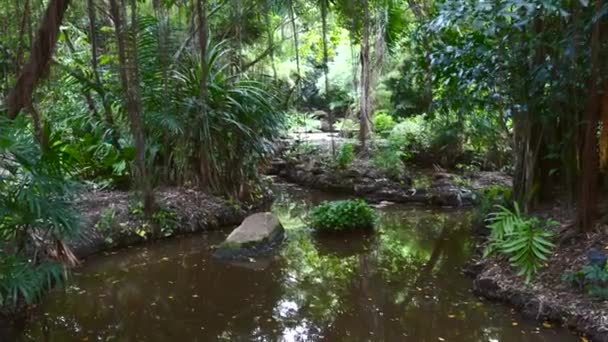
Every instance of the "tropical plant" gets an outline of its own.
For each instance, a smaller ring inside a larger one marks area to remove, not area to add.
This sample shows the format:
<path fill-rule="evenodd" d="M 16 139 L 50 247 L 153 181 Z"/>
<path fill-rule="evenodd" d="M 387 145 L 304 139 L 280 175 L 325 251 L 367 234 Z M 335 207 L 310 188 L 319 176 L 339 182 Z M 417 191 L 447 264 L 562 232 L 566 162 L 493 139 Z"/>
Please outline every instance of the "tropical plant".
<path fill-rule="evenodd" d="M 402 121 L 395 125 L 388 138 L 390 143 L 395 147 L 399 147 L 402 151 L 414 154 L 425 150 L 430 147 L 429 132 L 426 128 L 424 116 L 417 116 L 402 120 Z"/>
<path fill-rule="evenodd" d="M 373 118 L 373 122 L 374 130 L 379 133 L 383 134 L 388 133 L 395 127 L 396 123 L 391 115 L 385 112 L 380 111 L 375 114 Z"/>
<path fill-rule="evenodd" d="M 549 221 L 542 223 L 537 217 L 525 217 L 521 212 L 517 203 L 514 203 L 514 209 L 511 210 L 503 206 L 497 206 L 497 211 L 492 214 L 488 220 L 490 232 L 489 243 L 484 252 L 485 257 L 497 253 L 506 256 L 513 266 L 518 268 L 518 275 L 524 276 L 528 283 L 532 277 L 543 264 L 548 261 L 553 249 L 555 246 L 550 240 L 554 235 L 545 228 L 556 223 L 553 221 Z"/>
<path fill-rule="evenodd" d="M 336 121 L 335 127 L 340 131 L 346 133 L 344 134 L 349 134 L 358 131 L 359 127 L 359 123 L 351 119 L 347 118 L 341 118 Z"/>
<path fill-rule="evenodd" d="M 287 123 L 288 131 L 292 133 L 306 133 L 319 132 L 321 128 L 321 121 L 313 116 L 312 113 L 306 113 L 292 112 L 287 115 Z"/>
<path fill-rule="evenodd" d="M 276 99 L 269 88 L 261 82 L 243 77 L 232 77 L 226 73 L 230 66 L 229 58 L 231 50 L 225 47 L 225 42 L 209 47 L 205 72 L 208 72 L 206 88 L 207 100 L 203 103 L 199 100 L 203 70 L 200 63 L 200 57 L 194 54 L 184 57 L 174 75 L 176 81 L 172 100 L 177 108 L 179 127 L 174 137 L 170 150 L 165 152 L 171 155 L 173 160 L 172 171 L 175 176 L 182 175 L 196 183 L 213 191 L 240 198 L 246 197 L 251 192 L 241 193 L 245 189 L 251 189 L 252 183 L 258 180 L 258 163 L 272 152 L 272 141 L 282 132 L 284 115 L 276 109 Z"/>
<path fill-rule="evenodd" d="M 355 157 L 355 148 L 354 144 L 347 143 L 340 146 L 336 154 L 336 158 L 335 158 L 338 168 L 342 169 L 346 169 L 353 161 Z"/>
<path fill-rule="evenodd" d="M 378 146 L 374 151 L 372 158 L 372 164 L 376 167 L 388 173 L 391 178 L 398 179 L 403 175 L 404 169 L 403 160 L 407 153 L 402 152 L 400 148 L 397 147 L 389 142 L 389 144 L 384 146 Z"/>
<path fill-rule="evenodd" d="M 6 254 L 4 251 L 0 250 L 0 306 L 8 305 L 13 307 L 17 306 L 19 300 L 23 299 L 26 304 L 30 304 L 39 299 L 44 292 L 53 286 L 57 286 L 63 283 L 65 269 L 61 264 L 53 262 L 46 262 L 37 264 L 24 258 L 11 253 Z"/>
<path fill-rule="evenodd" d="M 63 152 L 63 147 L 60 141 L 55 140 L 56 136 L 50 136 L 48 147 L 42 151 L 33 141 L 33 136 L 24 128 L 24 120 L 9 121 L 0 119 L 0 167 L 3 171 L 0 180 L 0 271 L 0 305 L 7 303 L 14 305 L 21 299 L 29 303 L 37 299 L 44 290 L 55 284 L 60 284 L 65 271 L 60 264 L 41 259 L 43 254 L 38 250 L 41 243 L 57 259 L 67 262 L 75 262 L 75 258 L 62 241 L 67 238 L 76 236 L 80 228 L 78 216 L 72 206 L 71 195 L 75 189 L 72 183 L 65 177 L 71 169 L 71 156 Z M 33 256 L 30 248 L 34 248 Z"/>
<path fill-rule="evenodd" d="M 603 266 L 601 265 L 591 264 L 583 266 L 581 270 L 576 272 L 565 272 L 562 278 L 565 282 L 573 286 L 576 286 L 579 290 L 587 293 L 591 296 L 602 301 L 608 300 L 608 263 Z"/>
<path fill-rule="evenodd" d="M 342 200 L 344 201 L 324 202 L 311 210 L 308 219 L 312 227 L 319 231 L 344 231 L 362 229 L 369 229 L 373 228 L 376 220 L 376 216 L 372 208 L 364 200 Z"/>
<path fill-rule="evenodd" d="M 495 208 L 498 204 L 499 206 L 508 207 L 512 202 L 512 188 L 500 185 L 493 185 L 483 189 L 479 194 L 479 207 L 478 211 L 483 215 L 488 215 L 494 207 Z"/>

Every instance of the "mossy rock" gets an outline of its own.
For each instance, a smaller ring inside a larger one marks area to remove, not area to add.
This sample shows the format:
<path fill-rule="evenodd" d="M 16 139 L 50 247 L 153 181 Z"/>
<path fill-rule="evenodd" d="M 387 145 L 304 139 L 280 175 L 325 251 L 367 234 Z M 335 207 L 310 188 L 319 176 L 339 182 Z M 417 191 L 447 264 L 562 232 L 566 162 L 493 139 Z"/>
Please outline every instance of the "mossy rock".
<path fill-rule="evenodd" d="M 255 214 L 248 217 L 228 236 L 224 242 L 217 246 L 214 257 L 221 259 L 236 260 L 241 260 L 269 253 L 277 247 L 283 242 L 285 233 L 282 225 L 276 216 L 269 212 Z"/>

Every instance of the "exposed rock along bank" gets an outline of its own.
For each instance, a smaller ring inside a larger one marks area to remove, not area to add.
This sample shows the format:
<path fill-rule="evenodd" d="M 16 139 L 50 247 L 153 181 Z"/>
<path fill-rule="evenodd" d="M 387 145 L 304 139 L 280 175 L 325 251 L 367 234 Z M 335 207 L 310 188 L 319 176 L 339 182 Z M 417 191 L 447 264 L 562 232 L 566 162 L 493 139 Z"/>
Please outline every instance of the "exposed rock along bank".
<path fill-rule="evenodd" d="M 96 191 L 82 193 L 76 202 L 83 219 L 81 234 L 67 243 L 77 257 L 82 258 L 110 249 L 124 247 L 149 241 L 150 237 L 141 233 L 144 222 L 141 216 L 133 213 L 131 194 L 127 192 L 117 191 Z M 160 224 L 171 225 L 170 229 L 164 231 L 162 237 L 205 231 L 239 224 L 248 214 L 268 207 L 271 202 L 272 194 L 268 193 L 257 204 L 236 206 L 227 202 L 221 198 L 207 194 L 197 190 L 181 188 L 165 188 L 157 191 L 156 197 L 159 207 L 170 212 L 172 216 Z M 110 221 L 107 216 L 112 216 Z"/>
<path fill-rule="evenodd" d="M 275 175 L 297 184 L 321 190 L 344 192 L 365 198 L 374 202 L 386 201 L 437 206 L 462 207 L 475 205 L 477 201 L 475 191 L 496 184 L 510 186 L 511 180 L 509 176 L 498 172 L 482 172 L 471 175 L 466 179 L 461 176 L 444 172 L 437 172 L 433 173 L 428 187 L 414 187 L 412 178 L 406 176 L 395 178 L 365 163 L 357 164 L 345 169 L 341 169 L 322 161 L 311 158 L 304 158 L 300 159 L 276 159 L 268 173 Z"/>
<path fill-rule="evenodd" d="M 232 232 L 221 245 L 219 245 L 214 254 L 215 258 L 234 260 L 244 259 L 264 254 L 270 252 L 282 243 L 284 239 L 285 233 L 284 229 L 279 220 L 275 215 L 269 212 L 263 212 L 254 214 L 248 217 L 235 229 Z"/>

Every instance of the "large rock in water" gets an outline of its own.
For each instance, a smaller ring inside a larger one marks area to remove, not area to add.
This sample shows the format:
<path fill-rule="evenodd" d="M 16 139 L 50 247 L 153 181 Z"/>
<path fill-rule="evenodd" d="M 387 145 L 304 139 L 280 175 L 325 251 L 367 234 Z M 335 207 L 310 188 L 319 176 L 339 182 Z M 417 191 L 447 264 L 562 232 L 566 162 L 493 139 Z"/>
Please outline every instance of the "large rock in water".
<path fill-rule="evenodd" d="M 281 244 L 284 238 L 284 229 L 277 217 L 273 214 L 269 212 L 264 212 L 251 215 L 244 220 L 239 227 L 232 231 L 232 232 L 222 244 L 220 244 L 214 254 L 215 257 L 223 259 L 229 259 L 233 260 L 244 259 L 267 253 Z"/>

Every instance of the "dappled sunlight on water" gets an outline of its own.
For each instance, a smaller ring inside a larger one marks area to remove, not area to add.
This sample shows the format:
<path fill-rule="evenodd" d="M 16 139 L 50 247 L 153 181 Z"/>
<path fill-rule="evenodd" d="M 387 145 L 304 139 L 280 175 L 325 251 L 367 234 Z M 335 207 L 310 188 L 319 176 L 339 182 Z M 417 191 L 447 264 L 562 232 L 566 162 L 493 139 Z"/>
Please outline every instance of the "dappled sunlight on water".
<path fill-rule="evenodd" d="M 311 206 L 325 199 L 337 198 L 287 185 L 278 185 L 279 197 L 274 209 L 287 229 L 288 242 L 278 255 L 240 263 L 219 262 L 211 258 L 210 246 L 221 242 L 228 232 L 215 232 L 204 235 L 183 237 L 93 258 L 76 274 L 68 289 L 54 291 L 41 306 L 38 313 L 26 327 L 22 338 L 27 341 L 441 341 L 578 341 L 575 336 L 563 329 L 547 329 L 536 323 L 523 321 L 520 316 L 497 304 L 483 302 L 470 293 L 472 281 L 459 271 L 473 252 L 470 237 L 470 213 L 466 211 L 435 211 L 391 205 L 380 210 L 379 228 L 372 234 L 349 234 L 345 236 L 317 236 L 307 229 L 304 218 Z"/>

